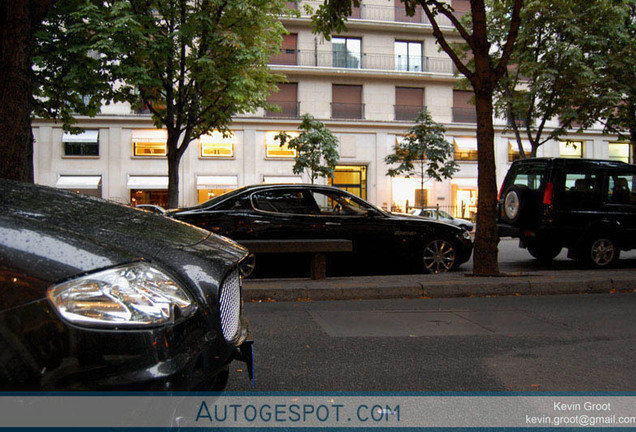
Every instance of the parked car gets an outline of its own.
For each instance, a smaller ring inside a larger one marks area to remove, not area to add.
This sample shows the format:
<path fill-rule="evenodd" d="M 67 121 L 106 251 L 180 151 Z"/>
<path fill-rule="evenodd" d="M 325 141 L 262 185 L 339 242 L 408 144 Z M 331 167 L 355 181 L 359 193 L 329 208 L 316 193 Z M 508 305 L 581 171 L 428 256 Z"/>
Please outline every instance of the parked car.
<path fill-rule="evenodd" d="M 435 207 L 431 207 L 429 208 L 416 208 L 412 210 L 408 213 L 415 216 L 424 217 L 430 219 L 440 220 L 440 221 L 452 224 L 468 231 L 473 231 L 475 225 L 470 221 L 465 219 L 457 218 L 452 216 L 446 212 Z"/>
<path fill-rule="evenodd" d="M 345 271 L 363 267 L 371 271 L 381 271 L 393 265 L 409 263 L 417 266 L 418 271 L 435 272 L 444 272 L 455 268 L 469 259 L 472 251 L 472 242 L 466 230 L 446 224 L 411 216 L 398 216 L 390 214 L 343 190 L 330 186 L 281 184 L 277 185 L 255 185 L 243 187 L 214 198 L 197 206 L 169 211 L 167 215 L 237 240 L 262 239 L 344 239 L 352 241 L 353 253 L 335 260 Z"/>
<path fill-rule="evenodd" d="M 0 390 L 72 391 L 79 390 L 221 390 L 227 381 L 229 363 L 234 359 L 246 360 L 251 371 L 251 343 L 247 338 L 248 328 L 242 318 L 240 267 L 248 252 L 232 241 L 192 226 L 126 206 L 57 189 L 0 179 Z"/>
<path fill-rule="evenodd" d="M 162 206 L 151 204 L 137 204 L 133 207 L 146 211 L 162 215 L 165 215 L 166 211 Z"/>
<path fill-rule="evenodd" d="M 539 158 L 515 161 L 511 166 L 503 182 L 499 202 L 499 226 L 500 236 L 508 235 L 520 238 L 520 246 L 525 248 L 539 260 L 548 261 L 557 256 L 563 248 L 568 248 L 568 257 L 576 259 L 585 266 L 601 268 L 613 265 L 619 258 L 620 250 L 629 250 L 636 246 L 636 166 L 621 162 L 585 159 Z"/>

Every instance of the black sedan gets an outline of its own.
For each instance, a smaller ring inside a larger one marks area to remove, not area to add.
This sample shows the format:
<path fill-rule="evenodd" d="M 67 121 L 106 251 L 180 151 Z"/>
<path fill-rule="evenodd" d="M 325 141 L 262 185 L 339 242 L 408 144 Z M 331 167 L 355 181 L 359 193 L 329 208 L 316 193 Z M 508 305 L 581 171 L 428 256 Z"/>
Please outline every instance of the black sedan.
<path fill-rule="evenodd" d="M 251 373 L 251 342 L 247 340 L 247 327 L 243 321 L 240 267 L 248 252 L 234 242 L 189 225 L 111 202 L 45 187 L 0 180 L 0 390 L 171 390 L 221 390 L 227 381 L 229 363 L 234 359 L 247 361 Z"/>
<path fill-rule="evenodd" d="M 343 239 L 352 241 L 353 250 L 351 254 L 332 261 L 336 264 L 351 270 L 362 267 L 368 272 L 386 272 L 387 268 L 406 263 L 416 266 L 416 271 L 433 272 L 444 272 L 455 268 L 469 259 L 472 252 L 472 242 L 468 233 L 463 229 L 447 224 L 415 217 L 392 215 L 345 191 L 334 187 L 314 185 L 258 185 L 248 186 L 223 194 L 197 206 L 169 211 L 168 215 L 236 240 L 293 239 L 301 241 L 308 239 Z"/>

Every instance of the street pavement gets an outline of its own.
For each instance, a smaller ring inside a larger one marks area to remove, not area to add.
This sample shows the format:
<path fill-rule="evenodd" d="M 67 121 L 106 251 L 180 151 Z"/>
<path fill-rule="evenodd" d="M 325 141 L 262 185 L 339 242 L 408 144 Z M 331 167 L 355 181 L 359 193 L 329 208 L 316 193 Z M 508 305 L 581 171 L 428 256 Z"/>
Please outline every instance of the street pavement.
<path fill-rule="evenodd" d="M 287 279 L 245 279 L 244 284 L 244 299 L 248 302 L 291 301 L 398 299 L 459 297 L 501 295 L 533 295 L 628 292 L 636 291 L 636 252 L 622 253 L 619 265 L 612 269 L 594 270 L 580 269 L 575 262 L 567 259 L 564 252 L 551 264 L 542 266 L 525 251 L 518 249 L 516 240 L 504 239 L 500 244 L 500 277 L 472 276 L 472 260 L 452 272 L 441 274 L 411 274 L 344 277 L 336 277 L 319 280 L 293 278 Z"/>

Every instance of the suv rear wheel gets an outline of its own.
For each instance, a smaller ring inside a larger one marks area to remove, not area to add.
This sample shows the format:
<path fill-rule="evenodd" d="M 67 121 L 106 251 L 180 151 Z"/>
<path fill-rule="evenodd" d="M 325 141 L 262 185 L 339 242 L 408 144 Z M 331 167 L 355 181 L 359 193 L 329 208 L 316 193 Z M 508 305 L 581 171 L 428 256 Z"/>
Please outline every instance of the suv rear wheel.
<path fill-rule="evenodd" d="M 619 258 L 620 250 L 615 240 L 608 236 L 597 235 L 589 238 L 584 243 L 579 253 L 579 261 L 587 267 L 600 268 L 604 268 L 611 267 Z"/>

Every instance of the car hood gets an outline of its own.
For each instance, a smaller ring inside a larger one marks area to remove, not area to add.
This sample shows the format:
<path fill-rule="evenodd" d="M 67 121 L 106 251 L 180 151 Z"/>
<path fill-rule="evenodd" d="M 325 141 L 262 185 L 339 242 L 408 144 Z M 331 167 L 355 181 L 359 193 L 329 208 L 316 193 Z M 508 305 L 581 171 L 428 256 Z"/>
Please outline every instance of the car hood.
<path fill-rule="evenodd" d="M 112 202 L 51 188 L 0 180 L 0 284 L 4 287 L 0 292 L 0 308 L 15 305 L 16 300 L 6 299 L 12 293 L 23 302 L 35 300 L 42 297 L 50 285 L 93 271 L 139 260 L 156 260 L 168 263 L 175 251 L 184 250 L 226 263 L 236 263 L 245 253 L 244 249 L 227 239 L 212 235 L 208 231 L 161 216 L 138 210 Z M 20 295 L 7 285 L 13 285 L 21 291 Z"/>

